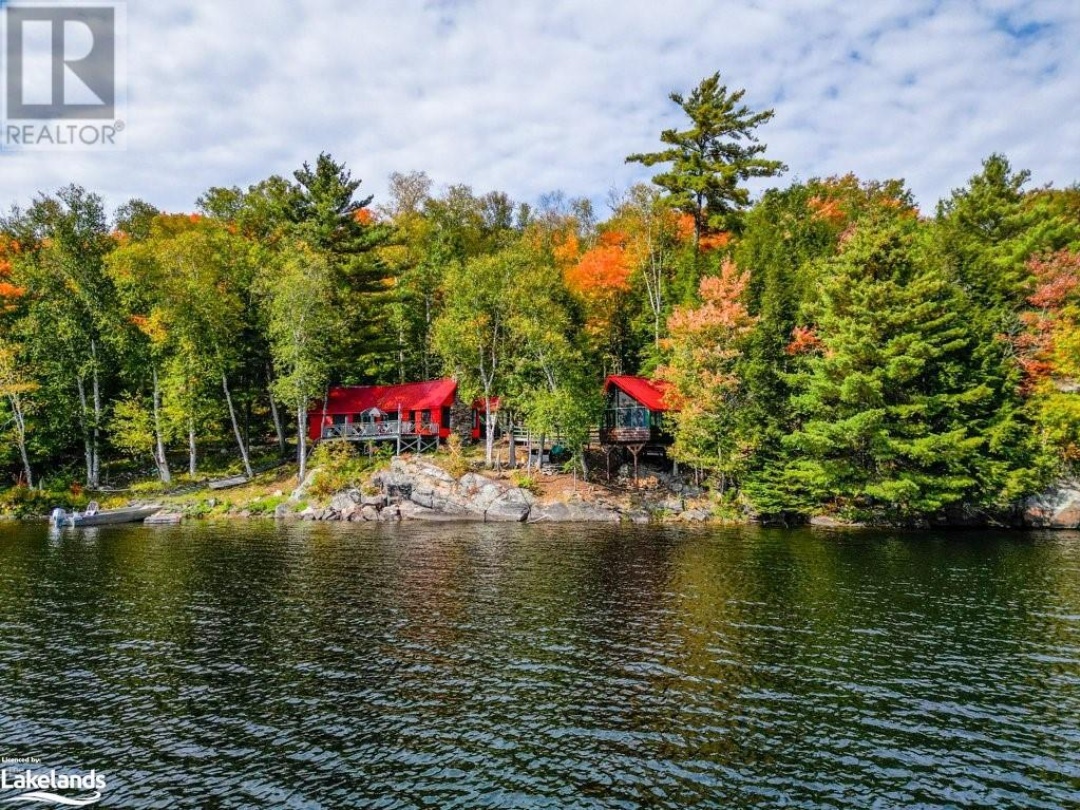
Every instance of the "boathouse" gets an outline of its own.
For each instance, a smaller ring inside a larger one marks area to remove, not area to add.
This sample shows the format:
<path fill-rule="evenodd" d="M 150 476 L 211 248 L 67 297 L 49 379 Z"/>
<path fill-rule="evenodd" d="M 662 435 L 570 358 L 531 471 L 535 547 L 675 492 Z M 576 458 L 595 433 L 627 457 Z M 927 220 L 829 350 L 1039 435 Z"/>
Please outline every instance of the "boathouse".
<path fill-rule="evenodd" d="M 422 452 L 436 447 L 440 441 L 449 437 L 451 430 L 451 413 L 457 393 L 457 384 L 452 378 L 431 381 L 383 386 L 343 386 L 330 388 L 327 400 L 316 402 L 308 412 L 308 427 L 310 440 L 340 439 L 373 445 L 384 443 L 395 443 L 397 453 L 409 451 Z"/>

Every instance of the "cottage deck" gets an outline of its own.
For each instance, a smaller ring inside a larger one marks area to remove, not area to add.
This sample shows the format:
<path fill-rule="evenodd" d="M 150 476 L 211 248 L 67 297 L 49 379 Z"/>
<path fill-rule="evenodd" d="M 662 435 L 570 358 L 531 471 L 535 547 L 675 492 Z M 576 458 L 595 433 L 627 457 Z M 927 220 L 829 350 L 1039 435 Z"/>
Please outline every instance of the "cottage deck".
<path fill-rule="evenodd" d="M 397 445 L 396 453 L 409 452 L 426 452 L 437 448 L 439 441 L 439 427 L 431 423 L 421 423 L 403 420 L 386 420 L 378 422 L 343 423 L 323 426 L 321 439 L 326 440 L 342 440 L 366 444 L 370 447 L 385 442 L 391 442 Z"/>

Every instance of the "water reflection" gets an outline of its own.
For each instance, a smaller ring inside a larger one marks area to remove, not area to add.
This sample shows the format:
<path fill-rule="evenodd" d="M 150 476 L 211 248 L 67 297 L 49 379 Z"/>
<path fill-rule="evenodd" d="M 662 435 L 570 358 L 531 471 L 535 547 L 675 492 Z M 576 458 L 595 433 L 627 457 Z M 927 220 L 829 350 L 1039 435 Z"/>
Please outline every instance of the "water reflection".
<path fill-rule="evenodd" d="M 59 766 L 95 767 L 110 774 L 111 806 L 461 807 L 992 806 L 1064 807 L 1075 799 L 1080 777 L 1080 541 L 1071 535 L 921 535 L 547 526 L 282 526 L 254 522 L 221 526 L 111 527 L 51 534 L 42 526 L 0 527 L 0 737 L 5 747 Z"/>

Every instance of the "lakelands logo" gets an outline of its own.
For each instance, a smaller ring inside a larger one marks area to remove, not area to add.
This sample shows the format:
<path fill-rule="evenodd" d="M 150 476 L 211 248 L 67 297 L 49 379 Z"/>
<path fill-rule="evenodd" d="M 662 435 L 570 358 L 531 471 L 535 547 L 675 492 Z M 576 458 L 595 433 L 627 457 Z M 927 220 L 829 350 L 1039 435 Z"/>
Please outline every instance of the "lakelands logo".
<path fill-rule="evenodd" d="M 0 0 L 3 50 L 3 112 L 0 133 L 0 150 L 119 149 L 125 147 L 126 69 L 126 7 L 122 3 L 94 0 L 41 2 L 37 0 Z"/>
<path fill-rule="evenodd" d="M 40 763 L 37 759 L 14 759 L 4 758 L 4 767 L 0 769 L 0 804 L 20 803 L 60 807 L 86 807 L 100 802 L 107 787 L 107 782 L 104 776 L 93 770 L 85 774 L 75 774 L 59 773 L 54 769 L 43 771 L 27 768 L 11 768 L 14 763 Z M 8 795 L 14 790 L 14 795 Z"/>

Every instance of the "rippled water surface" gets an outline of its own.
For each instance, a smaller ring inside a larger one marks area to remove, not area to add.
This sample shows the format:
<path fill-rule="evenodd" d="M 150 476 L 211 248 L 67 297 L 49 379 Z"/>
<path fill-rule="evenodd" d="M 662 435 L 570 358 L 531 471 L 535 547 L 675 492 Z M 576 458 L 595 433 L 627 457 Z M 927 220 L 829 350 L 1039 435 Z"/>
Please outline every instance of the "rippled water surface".
<path fill-rule="evenodd" d="M 38 757 L 45 767 L 96 769 L 109 779 L 102 808 L 694 807 L 1080 807 L 1080 535 L 959 534 L 953 535 L 533 526 L 280 526 L 252 523 L 153 528 L 120 527 L 55 534 L 38 525 L 0 525 L 0 755 Z"/>

